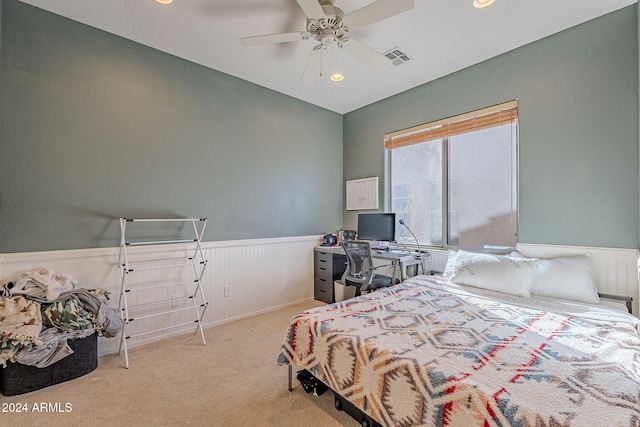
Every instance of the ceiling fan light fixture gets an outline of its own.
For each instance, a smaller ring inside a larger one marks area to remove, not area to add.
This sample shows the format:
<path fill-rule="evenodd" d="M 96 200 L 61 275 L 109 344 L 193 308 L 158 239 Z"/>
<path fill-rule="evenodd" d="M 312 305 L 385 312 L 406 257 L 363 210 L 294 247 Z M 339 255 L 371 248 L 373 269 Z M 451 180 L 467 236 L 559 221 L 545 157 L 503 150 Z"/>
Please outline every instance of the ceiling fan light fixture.
<path fill-rule="evenodd" d="M 174 1 L 172 0 L 155 0 L 156 2 L 161 4 L 168 5 L 172 3 Z"/>
<path fill-rule="evenodd" d="M 487 7 L 494 3 L 495 0 L 474 0 L 473 3 L 474 7 L 478 8 L 482 8 Z"/>
<path fill-rule="evenodd" d="M 343 80 L 344 80 L 344 75 L 340 73 L 334 73 L 330 76 L 330 80 L 334 82 L 339 82 Z"/>

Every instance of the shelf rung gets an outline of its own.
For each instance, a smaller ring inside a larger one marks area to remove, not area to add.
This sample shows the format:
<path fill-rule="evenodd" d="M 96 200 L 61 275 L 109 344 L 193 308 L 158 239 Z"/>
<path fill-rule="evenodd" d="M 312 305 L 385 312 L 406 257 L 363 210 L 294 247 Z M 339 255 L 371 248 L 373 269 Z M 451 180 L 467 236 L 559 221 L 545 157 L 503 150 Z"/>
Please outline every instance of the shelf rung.
<path fill-rule="evenodd" d="M 150 260 L 142 261 L 137 261 L 131 262 L 128 264 L 133 265 L 159 264 L 166 263 L 174 261 L 181 261 L 185 262 L 190 261 L 194 258 L 185 256 L 184 257 L 180 257 L 162 258 Z"/>
<path fill-rule="evenodd" d="M 198 240 L 196 239 L 184 239 L 180 240 L 172 240 L 156 241 L 134 242 L 125 242 L 126 247 L 127 246 L 145 246 L 165 244 L 188 243 L 196 242 Z"/>
<path fill-rule="evenodd" d="M 128 319 L 128 322 L 133 322 L 131 321 L 155 317 L 162 315 L 173 313 L 175 313 L 188 310 L 193 310 L 198 307 L 203 307 L 204 305 L 205 304 L 201 304 L 196 306 L 183 307 L 175 309 L 157 313 L 141 316 L 133 317 Z M 133 309 L 130 306 L 129 310 Z"/>
<path fill-rule="evenodd" d="M 194 265 L 192 261 L 186 261 L 181 263 L 166 264 L 150 266 L 143 267 L 144 263 L 136 264 L 129 264 L 129 268 L 125 267 L 126 272 L 144 271 L 160 269 L 167 268 L 182 267 Z"/>
<path fill-rule="evenodd" d="M 128 307 L 129 310 L 134 310 L 139 308 L 146 307 L 163 304 L 169 303 L 173 303 L 175 301 L 185 301 L 188 299 L 190 299 L 194 297 L 190 295 L 188 296 L 184 296 L 180 298 L 172 299 L 168 299 L 155 301 L 131 306 Z M 170 312 L 179 311 L 177 310 L 178 309 L 169 311 Z M 189 307 L 185 308 L 189 308 L 193 309 L 193 306 Z"/>
<path fill-rule="evenodd" d="M 198 319 L 194 321 L 188 322 L 180 324 L 173 325 L 166 327 L 153 330 L 147 331 L 140 333 L 127 336 L 124 338 L 127 339 L 134 338 L 139 336 L 146 335 L 151 333 L 158 332 L 166 330 L 184 326 L 191 325 L 195 323 L 198 323 Z"/>
<path fill-rule="evenodd" d="M 207 218 L 170 218 L 166 219 L 156 218 L 122 218 L 127 222 L 188 222 L 197 221 L 201 222 L 207 220 Z"/>
<path fill-rule="evenodd" d="M 198 280 L 191 280 L 193 281 L 189 281 L 173 283 L 162 284 L 150 286 L 142 287 L 131 288 L 125 289 L 125 292 L 132 292 L 146 290 L 171 287 L 173 286 L 186 285 L 191 285 L 198 282 Z"/>

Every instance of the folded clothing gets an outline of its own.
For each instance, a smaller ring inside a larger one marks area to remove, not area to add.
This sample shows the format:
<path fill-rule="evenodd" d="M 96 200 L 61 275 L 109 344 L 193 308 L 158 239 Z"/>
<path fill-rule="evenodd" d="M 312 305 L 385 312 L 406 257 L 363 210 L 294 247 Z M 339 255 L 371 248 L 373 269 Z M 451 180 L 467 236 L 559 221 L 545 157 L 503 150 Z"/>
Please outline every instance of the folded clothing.
<path fill-rule="evenodd" d="M 94 322 L 95 316 L 80 305 L 78 300 L 70 298 L 66 300 L 42 305 L 42 320 L 44 325 L 49 328 L 56 328 L 62 331 L 70 331 L 77 330 L 94 329 Z"/>
<path fill-rule="evenodd" d="M 40 303 L 27 299 L 22 296 L 16 296 L 9 298 L 0 298 L 0 365 L 5 366 L 7 361 L 13 361 L 18 350 L 22 348 L 32 349 L 35 346 L 44 344 L 39 338 L 42 327 L 42 318 L 40 310 Z"/>

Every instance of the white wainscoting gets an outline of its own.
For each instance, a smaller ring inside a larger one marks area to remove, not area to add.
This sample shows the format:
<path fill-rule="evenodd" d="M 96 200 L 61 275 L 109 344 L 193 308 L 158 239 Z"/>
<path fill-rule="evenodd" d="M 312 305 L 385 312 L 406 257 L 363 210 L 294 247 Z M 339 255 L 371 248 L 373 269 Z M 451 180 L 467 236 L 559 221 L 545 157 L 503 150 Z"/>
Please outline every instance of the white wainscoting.
<path fill-rule="evenodd" d="M 203 326 L 207 327 L 274 310 L 313 298 L 313 249 L 321 240 L 320 236 L 293 237 L 213 242 L 203 242 L 202 247 L 208 263 L 202 280 L 204 292 L 209 304 L 203 319 Z M 117 265 L 118 259 L 118 247 L 89 249 L 0 254 L 0 282 L 5 283 L 17 274 L 41 267 L 49 268 L 57 272 L 68 274 L 78 280 L 78 288 L 103 288 L 111 293 L 111 307 L 117 308 L 120 290 L 121 278 Z M 186 249 L 173 245 L 161 245 L 136 248 L 127 252 L 142 258 L 166 258 L 167 253 L 181 253 Z M 128 340 L 129 348 L 152 341 L 195 330 L 195 326 L 169 330 Z M 109 339 L 99 338 L 99 355 L 118 352 L 119 341 L 119 337 Z M 164 281 L 168 273 L 163 269 L 144 273 L 144 277 L 130 279 L 145 281 Z M 157 293 L 162 292 L 171 294 L 186 293 L 189 289 L 149 290 L 150 301 L 165 297 Z M 231 287 L 231 297 L 224 297 L 224 287 Z M 159 325 L 144 325 L 147 330 L 157 329 Z M 162 323 L 167 318 L 156 320 Z"/>

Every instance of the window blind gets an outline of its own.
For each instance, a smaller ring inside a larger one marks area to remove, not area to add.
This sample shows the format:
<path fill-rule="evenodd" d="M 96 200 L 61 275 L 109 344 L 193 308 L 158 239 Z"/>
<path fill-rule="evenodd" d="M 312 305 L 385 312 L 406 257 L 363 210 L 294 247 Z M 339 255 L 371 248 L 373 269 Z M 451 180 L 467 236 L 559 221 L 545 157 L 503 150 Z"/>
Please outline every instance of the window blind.
<path fill-rule="evenodd" d="M 385 149 L 392 149 L 398 148 L 420 143 L 453 136 L 489 128 L 516 121 L 518 116 L 517 109 L 517 100 L 513 100 L 505 103 L 441 120 L 387 134 L 384 137 Z"/>

